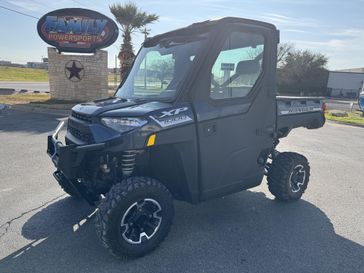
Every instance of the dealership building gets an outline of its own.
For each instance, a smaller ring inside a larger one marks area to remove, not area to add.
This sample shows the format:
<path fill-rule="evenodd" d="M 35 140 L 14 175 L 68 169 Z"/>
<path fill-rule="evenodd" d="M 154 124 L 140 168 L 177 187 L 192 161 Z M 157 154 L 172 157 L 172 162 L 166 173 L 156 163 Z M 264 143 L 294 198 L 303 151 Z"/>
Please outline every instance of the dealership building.
<path fill-rule="evenodd" d="M 364 68 L 357 68 L 355 69 L 350 69 L 335 71 L 330 71 L 328 79 L 327 87 L 332 97 L 341 97 L 354 98 L 358 98 L 359 93 L 364 90 Z"/>

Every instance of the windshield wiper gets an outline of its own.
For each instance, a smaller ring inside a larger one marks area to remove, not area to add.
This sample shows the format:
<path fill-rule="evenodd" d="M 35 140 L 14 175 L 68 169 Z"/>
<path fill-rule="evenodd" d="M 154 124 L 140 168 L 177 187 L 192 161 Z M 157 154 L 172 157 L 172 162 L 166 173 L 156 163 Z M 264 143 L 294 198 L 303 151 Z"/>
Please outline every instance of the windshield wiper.
<path fill-rule="evenodd" d="M 131 98 L 132 100 L 138 103 L 143 102 L 145 102 L 149 100 L 146 98 Z"/>

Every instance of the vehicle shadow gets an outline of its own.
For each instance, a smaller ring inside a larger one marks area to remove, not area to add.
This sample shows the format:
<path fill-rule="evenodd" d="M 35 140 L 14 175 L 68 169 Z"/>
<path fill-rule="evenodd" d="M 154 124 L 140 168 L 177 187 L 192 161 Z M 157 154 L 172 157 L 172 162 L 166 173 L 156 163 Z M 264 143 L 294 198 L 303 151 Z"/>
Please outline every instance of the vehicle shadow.
<path fill-rule="evenodd" d="M 364 272 L 364 247 L 354 242 L 337 235 L 330 220 L 318 207 L 304 200 L 287 204 L 269 199 L 262 193 L 247 191 L 194 206 L 176 201 L 176 218 L 170 234 L 166 241 L 154 252 L 137 260 L 123 261 L 113 258 L 100 246 L 94 230 L 92 215 L 93 209 L 83 203 L 74 201 L 70 198 L 66 198 L 52 204 L 32 216 L 22 227 L 22 235 L 33 242 L 0 261 L 0 272 L 207 272 L 351 272 Z"/>
<path fill-rule="evenodd" d="M 38 133 L 43 133 L 48 132 L 54 130 L 59 122 L 57 119 L 62 118 L 62 116 L 52 115 L 41 113 L 29 112 L 14 110 L 10 109 L 4 113 L 0 113 L 0 132 L 15 132 Z"/>

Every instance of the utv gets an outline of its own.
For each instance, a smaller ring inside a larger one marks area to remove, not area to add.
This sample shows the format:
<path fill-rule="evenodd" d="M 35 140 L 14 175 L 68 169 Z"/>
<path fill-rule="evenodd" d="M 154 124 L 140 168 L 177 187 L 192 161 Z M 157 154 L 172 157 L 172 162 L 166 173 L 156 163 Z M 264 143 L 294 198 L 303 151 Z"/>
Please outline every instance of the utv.
<path fill-rule="evenodd" d="M 87 202 L 98 207 L 96 215 L 96 231 L 103 245 L 116 257 L 139 257 L 154 250 L 166 236 L 170 229 L 174 214 L 173 199 L 186 201 L 194 204 L 258 186 L 266 174 L 270 192 L 279 200 L 286 201 L 298 200 L 307 188 L 310 172 L 308 161 L 303 155 L 290 152 L 280 153 L 275 149 L 281 138 L 287 136 L 291 129 L 301 127 L 312 129 L 322 127 L 325 121 L 323 110 L 324 105 L 319 98 L 276 97 L 277 45 L 279 41 L 279 33 L 273 24 L 231 17 L 218 20 L 196 23 L 184 28 L 165 33 L 146 40 L 140 50 L 128 75 L 121 83 L 113 97 L 75 106 L 68 121 L 64 145 L 57 137 L 65 122 L 60 123 L 54 132 L 48 136 L 48 153 L 57 169 L 54 176 L 62 188 L 72 196 L 84 198 Z"/>

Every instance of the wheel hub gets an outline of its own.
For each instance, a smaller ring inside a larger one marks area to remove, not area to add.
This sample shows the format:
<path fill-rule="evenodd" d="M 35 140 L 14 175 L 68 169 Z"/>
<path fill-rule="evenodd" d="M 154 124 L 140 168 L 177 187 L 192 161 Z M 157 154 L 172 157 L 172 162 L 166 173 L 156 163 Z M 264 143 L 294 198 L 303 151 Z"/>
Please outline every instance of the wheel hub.
<path fill-rule="evenodd" d="M 303 166 L 301 165 L 297 165 L 293 170 L 290 177 L 290 181 L 292 192 L 299 192 L 304 184 L 305 182 L 306 171 L 305 171 Z"/>
<path fill-rule="evenodd" d="M 127 209 L 122 218 L 121 223 L 121 233 L 123 238 L 128 242 L 132 244 L 139 244 L 143 242 L 152 238 L 158 230 L 162 221 L 162 217 L 160 215 L 162 209 L 160 205 L 156 200 L 148 198 L 144 199 L 134 203 Z"/>

